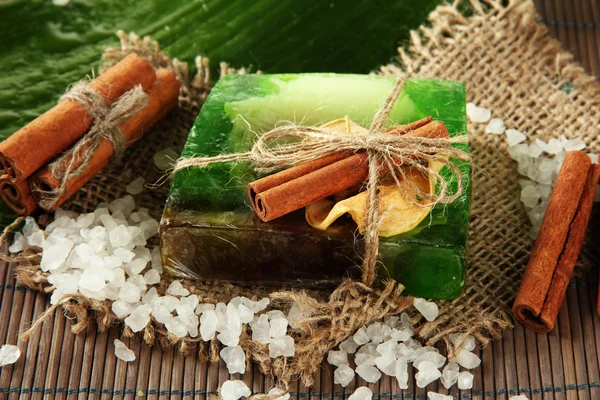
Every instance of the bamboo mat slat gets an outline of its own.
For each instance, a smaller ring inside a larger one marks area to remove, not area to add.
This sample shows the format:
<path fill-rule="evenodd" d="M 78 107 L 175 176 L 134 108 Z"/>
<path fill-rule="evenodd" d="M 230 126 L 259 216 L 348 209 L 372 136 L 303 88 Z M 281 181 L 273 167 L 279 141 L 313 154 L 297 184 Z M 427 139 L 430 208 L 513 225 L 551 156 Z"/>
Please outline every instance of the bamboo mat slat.
<path fill-rule="evenodd" d="M 71 330 L 72 322 L 59 313 L 46 321 L 27 343 L 18 342 L 22 355 L 16 364 L 0 368 L 0 399 L 138 399 L 206 399 L 227 379 L 243 379 L 254 393 L 262 393 L 274 386 L 271 379 L 261 374 L 256 365 L 252 365 L 246 374 L 230 376 L 223 363 L 200 362 L 196 353 L 185 357 L 175 350 L 165 351 L 142 343 L 138 338 L 122 339 L 137 355 L 136 362 L 124 363 L 114 356 L 114 340 L 121 337 L 118 327 L 99 333 L 95 324 L 91 322 L 80 335 L 72 335 Z M 459 391 L 456 386 L 447 391 L 439 381 L 424 389 L 417 388 L 414 379 L 415 370 L 409 366 L 409 389 L 399 390 L 396 379 L 384 376 L 377 384 L 368 384 L 357 376 L 346 389 L 334 384 L 334 368 L 326 363 L 314 377 L 314 385 L 309 388 L 298 382 L 291 386 L 291 400 L 341 400 L 346 398 L 359 386 L 368 386 L 375 394 L 375 399 L 426 400 L 428 391 L 435 391 L 458 398 L 483 400 L 490 399 L 508 400 L 510 396 L 523 393 L 531 399 L 554 400 L 600 400 L 600 319 L 595 313 L 599 271 L 592 270 L 570 284 L 558 317 L 557 328 L 547 335 L 535 334 L 519 325 L 482 350 L 476 349 L 482 359 L 482 366 L 474 371 L 474 385 L 471 391 Z M 600 78 L 600 0 L 535 0 L 542 21 L 548 28 L 550 34 L 562 42 L 588 72 Z M 48 295 L 15 286 L 15 279 L 10 265 L 0 261 L 0 343 L 17 343 L 17 336 L 49 307 Z"/>

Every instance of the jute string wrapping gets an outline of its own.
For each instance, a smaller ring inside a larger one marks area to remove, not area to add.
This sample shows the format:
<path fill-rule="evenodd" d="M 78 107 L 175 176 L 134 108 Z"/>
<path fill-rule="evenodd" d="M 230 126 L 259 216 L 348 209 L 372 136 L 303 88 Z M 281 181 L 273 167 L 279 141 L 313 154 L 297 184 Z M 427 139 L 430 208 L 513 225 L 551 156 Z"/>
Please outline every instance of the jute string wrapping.
<path fill-rule="evenodd" d="M 534 4 L 529 0 L 487 1 L 465 0 L 438 7 L 430 16 L 430 24 L 412 32 L 410 43 L 399 51 L 399 63 L 382 67 L 380 73 L 401 78 L 414 77 L 460 80 L 467 83 L 467 100 L 489 108 L 508 125 L 514 126 L 532 138 L 539 137 L 546 140 L 564 133 L 568 138 L 580 137 L 586 141 L 590 153 L 599 153 L 600 85 L 548 36 L 546 28 L 538 24 Z M 519 200 L 520 189 L 516 165 L 508 156 L 503 136 L 485 134 L 485 124 L 469 125 L 471 163 L 473 167 L 471 218 L 469 230 L 470 260 L 464 295 L 451 302 L 439 302 L 440 316 L 431 323 L 414 314 L 418 338 L 431 345 L 443 340 L 453 355 L 449 333 L 474 334 L 481 346 L 502 335 L 502 331 L 513 326 L 509 310 L 531 247 L 528 218 Z M 259 288 L 249 288 L 214 282 L 188 282 L 186 287 L 204 302 L 226 301 L 236 296 L 256 298 L 268 295 L 273 299 L 273 307 L 286 310 L 294 301 L 312 313 L 293 334 L 296 342 L 296 356 L 288 360 L 271 360 L 265 346 L 250 341 L 245 331 L 240 342 L 248 358 L 256 362 L 261 370 L 285 382 L 300 376 L 307 386 L 313 383 L 312 373 L 319 370 L 324 355 L 361 326 L 384 316 L 412 310 L 412 299 L 401 295 L 402 288 L 390 283 L 379 291 L 359 282 L 345 282 L 332 293 L 289 291 L 271 293 Z M 199 109 L 211 89 L 208 62 L 203 58 L 196 58 L 197 76 L 189 76 L 188 65 L 166 57 L 156 42 L 120 32 L 120 47 L 105 50 L 104 59 L 108 67 L 133 51 L 143 56 L 154 65 L 174 70 L 183 84 L 178 108 L 169 119 L 162 122 L 124 157 L 79 191 L 64 208 L 89 212 L 101 201 L 110 201 L 125 194 L 125 185 L 140 175 L 148 182 L 158 180 L 162 174 L 148 167 L 148 162 L 157 151 L 169 147 L 180 150 Z M 78 331 L 93 323 L 103 330 L 120 321 L 111 312 L 110 303 L 88 300 L 81 303 L 73 300 L 62 304 L 68 315 L 76 319 Z M 175 338 L 154 324 L 144 329 L 143 342 L 177 347 L 185 353 L 197 352 L 201 359 L 218 359 L 217 342 L 201 343 Z M 15 269 L 20 283 L 46 292 L 52 290 L 39 268 L 39 255 L 34 255 Z M 143 192 L 135 199 L 157 217 L 161 215 L 169 185 L 164 185 L 156 190 Z M 589 242 L 584 248 L 579 268 L 598 263 L 598 248 Z M 473 11 L 468 18 L 457 10 L 465 6 Z M 239 72 L 221 63 L 222 74 Z M 162 293 L 170 282 L 164 277 L 158 290 Z M 592 231 L 591 239 L 597 242 L 598 236 Z M 126 328 L 123 334 L 133 336 Z"/>
<path fill-rule="evenodd" d="M 62 196 L 66 190 L 69 181 L 84 172 L 89 165 L 100 142 L 103 138 L 108 140 L 114 148 L 114 157 L 119 158 L 127 146 L 127 141 L 119 127 L 120 123 L 128 119 L 148 105 L 148 97 L 140 85 L 135 87 L 122 95 L 112 106 L 107 105 L 102 96 L 85 81 L 80 81 L 61 97 L 59 101 L 70 99 L 76 101 L 82 105 L 94 122 L 89 130 L 72 148 L 65 152 L 48 166 L 54 177 L 61 180 L 61 184 L 56 188 L 50 191 L 45 191 L 39 188 L 34 189 L 42 196 L 40 202 L 43 208 L 51 209 Z"/>

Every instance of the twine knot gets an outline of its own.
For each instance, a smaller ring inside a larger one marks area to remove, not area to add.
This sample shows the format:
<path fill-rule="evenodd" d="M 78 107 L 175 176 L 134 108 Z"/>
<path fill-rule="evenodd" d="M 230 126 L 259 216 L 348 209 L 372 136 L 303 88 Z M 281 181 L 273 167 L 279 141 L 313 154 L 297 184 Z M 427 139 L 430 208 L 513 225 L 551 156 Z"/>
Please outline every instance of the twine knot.
<path fill-rule="evenodd" d="M 363 260 L 363 283 L 370 285 L 375 281 L 379 241 L 379 233 L 385 211 L 380 210 L 377 185 L 381 182 L 382 169 L 392 178 L 398 188 L 407 200 L 420 206 L 427 207 L 440 203 L 451 203 L 461 195 L 463 186 L 461 171 L 450 159 L 470 160 L 467 153 L 451 145 L 461 143 L 467 143 L 467 137 L 461 136 L 452 138 L 420 137 L 408 135 L 392 135 L 384 131 L 384 126 L 395 103 L 403 88 L 402 80 L 397 80 L 394 87 L 375 116 L 367 133 L 343 135 L 324 128 L 289 125 L 277 127 L 259 137 L 250 151 L 242 153 L 224 154 L 212 157 L 200 157 L 180 158 L 171 173 L 192 167 L 205 167 L 211 164 L 246 161 L 251 162 L 255 170 L 260 173 L 269 173 L 322 157 L 335 152 L 364 152 L 368 154 L 369 171 L 366 188 L 367 193 L 366 216 L 364 233 L 365 249 Z M 430 177 L 434 183 L 437 191 L 433 193 L 424 192 L 406 179 L 404 167 L 413 168 Z M 456 178 L 457 189 L 452 191 L 448 182 L 439 172 L 440 168 L 434 168 L 434 163 L 448 168 Z M 421 200 L 415 201 L 407 192 L 405 185 Z"/>

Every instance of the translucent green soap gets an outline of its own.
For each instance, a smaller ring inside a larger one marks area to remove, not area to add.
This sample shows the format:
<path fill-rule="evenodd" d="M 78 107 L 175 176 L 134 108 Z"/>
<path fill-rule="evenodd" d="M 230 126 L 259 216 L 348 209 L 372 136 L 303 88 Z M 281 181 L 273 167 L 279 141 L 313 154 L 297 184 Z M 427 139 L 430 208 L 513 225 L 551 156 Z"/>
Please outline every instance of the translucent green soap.
<path fill-rule="evenodd" d="M 333 286 L 345 277 L 359 277 L 363 248 L 354 223 L 350 218 L 339 220 L 326 231 L 315 230 L 305 222 L 303 209 L 268 223 L 261 222 L 254 214 L 247 196 L 247 184 L 258 177 L 248 163 L 228 163 L 180 171 L 174 177 L 161 224 L 162 256 L 167 267 L 184 266 L 203 279 L 258 284 L 309 287 Z M 284 121 L 316 126 L 345 116 L 367 128 L 396 81 L 392 78 L 375 76 L 326 74 L 284 74 L 280 75 L 228 75 L 217 83 L 203 107 L 189 135 L 182 157 L 209 156 L 250 150 L 257 136 Z M 469 216 L 470 170 L 467 162 L 454 161 L 460 168 L 465 187 L 460 198 L 450 204 L 436 206 L 420 225 L 410 232 L 381 240 L 379 277 L 392 277 L 407 286 L 405 293 L 427 298 L 450 299 L 457 297 L 463 290 L 465 271 L 465 249 Z M 403 124 L 428 116 L 444 122 L 452 136 L 466 135 L 465 90 L 461 82 L 408 79 L 390 117 L 389 124 Z M 442 174 L 456 187 L 456 177 L 442 169 Z"/>

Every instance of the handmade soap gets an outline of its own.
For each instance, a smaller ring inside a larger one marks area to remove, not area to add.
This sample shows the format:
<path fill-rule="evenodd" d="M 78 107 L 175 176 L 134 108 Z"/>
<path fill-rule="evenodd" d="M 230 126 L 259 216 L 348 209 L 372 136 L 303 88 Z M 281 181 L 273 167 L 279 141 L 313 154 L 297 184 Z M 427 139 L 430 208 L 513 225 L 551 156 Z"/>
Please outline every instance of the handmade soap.
<path fill-rule="evenodd" d="M 267 222 L 261 221 L 250 206 L 247 185 L 259 177 L 247 161 L 181 170 L 174 175 L 160 230 L 163 262 L 172 271 L 184 269 L 204 280 L 226 280 L 240 283 L 308 287 L 332 286 L 346 277 L 360 277 L 361 254 L 364 250 L 355 222 L 349 217 L 339 218 L 326 229 L 315 229 L 306 222 L 304 209 Z M 251 148 L 257 136 L 284 122 L 315 126 L 346 117 L 366 128 L 394 85 L 395 78 L 374 76 L 323 74 L 286 74 L 282 75 L 232 75 L 224 77 L 216 84 L 189 134 L 182 157 L 214 156 L 219 154 L 243 152 Z M 464 187 L 460 197 L 452 203 L 435 205 L 423 221 L 410 231 L 381 239 L 379 251 L 382 262 L 378 272 L 380 278 L 392 277 L 407 286 L 405 293 L 428 298 L 451 299 L 459 295 L 464 287 L 466 238 L 469 218 L 470 172 L 468 162 L 455 160 L 462 174 Z M 465 87 L 459 82 L 408 79 L 390 115 L 388 125 L 404 124 L 429 116 L 444 123 L 451 136 L 466 135 Z M 455 190 L 458 179 L 444 167 L 440 172 Z M 455 144 L 466 150 L 467 144 Z"/>

